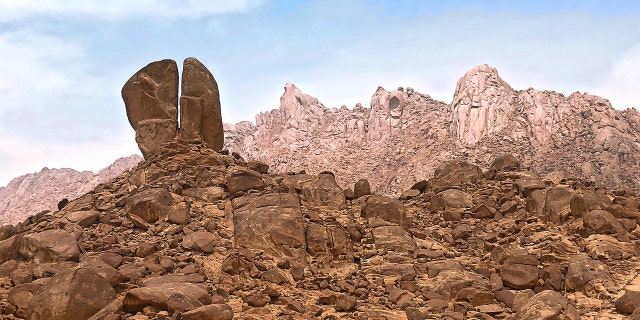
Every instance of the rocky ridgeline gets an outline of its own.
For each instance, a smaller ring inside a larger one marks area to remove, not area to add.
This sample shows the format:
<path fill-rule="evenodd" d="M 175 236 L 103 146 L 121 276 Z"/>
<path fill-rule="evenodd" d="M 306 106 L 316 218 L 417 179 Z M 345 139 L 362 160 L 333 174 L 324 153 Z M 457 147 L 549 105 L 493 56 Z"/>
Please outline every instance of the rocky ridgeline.
<path fill-rule="evenodd" d="M 463 159 L 440 163 L 429 180 L 420 180 L 396 198 L 372 193 L 369 181 L 363 179 L 344 190 L 330 171 L 317 174 L 269 173 L 269 165 L 214 149 L 202 139 L 184 139 L 178 134 L 156 146 L 137 167 L 101 185 L 57 211 L 40 213 L 19 224 L 0 227 L 0 313 L 4 319 L 91 320 L 143 319 L 488 319 L 640 319 L 639 212 L 634 191 L 627 189 L 605 190 L 584 179 L 542 179 L 510 155 L 495 156 L 487 171 Z M 405 102 L 430 99 L 421 95 L 379 90 L 380 112 L 397 112 Z M 317 100 L 303 96 L 298 103 L 318 107 Z M 287 109 L 302 118 L 310 108 Z M 312 120 L 296 124 L 300 129 L 313 124 Z M 381 122 L 391 133 L 398 129 Z M 351 127 L 358 131 L 358 118 Z"/>
<path fill-rule="evenodd" d="M 635 109 L 621 111 L 613 109 L 608 100 L 588 94 L 575 93 L 567 97 L 553 91 L 515 90 L 500 78 L 496 69 L 486 65 L 479 65 L 459 80 L 451 105 L 437 101 L 410 88 L 388 91 L 380 87 L 373 96 L 368 109 L 357 104 L 353 109 L 325 107 L 315 98 L 303 93 L 292 84 L 286 84 L 279 109 L 257 114 L 255 126 L 250 121 L 227 126 L 225 147 L 247 158 L 266 162 L 275 172 L 293 172 L 301 170 L 316 174 L 324 170 L 335 172 L 340 185 L 347 186 L 362 178 L 367 178 L 376 192 L 396 196 L 417 181 L 430 178 L 441 163 L 455 159 L 464 159 L 485 169 L 489 168 L 495 154 L 509 153 L 521 160 L 523 167 L 545 178 L 579 177 L 609 188 L 630 188 L 640 191 L 640 166 L 636 155 L 640 150 L 640 113 Z"/>
<path fill-rule="evenodd" d="M 134 167 L 142 159 L 138 154 L 118 159 L 110 165 L 95 173 L 88 171 L 81 172 L 71 169 L 52 169 L 44 168 L 40 172 L 23 175 L 14 179 L 5 187 L 0 187 L 0 225 L 13 224 L 23 221 L 30 216 L 43 211 L 56 211 L 58 202 L 65 198 L 72 199 L 80 197 L 93 189 L 99 184 L 107 181 Z"/>

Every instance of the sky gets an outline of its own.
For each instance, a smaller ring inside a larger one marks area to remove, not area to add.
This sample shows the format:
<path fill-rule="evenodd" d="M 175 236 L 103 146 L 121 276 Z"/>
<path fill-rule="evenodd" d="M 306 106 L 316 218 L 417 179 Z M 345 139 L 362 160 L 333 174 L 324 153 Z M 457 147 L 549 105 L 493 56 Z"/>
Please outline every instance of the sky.
<path fill-rule="evenodd" d="M 277 108 L 285 83 L 292 82 L 304 92 L 318 98 L 327 107 L 354 106 L 359 102 L 367 106 L 378 85 L 386 88 L 409 87 L 447 103 L 451 101 L 457 80 L 473 67 L 485 63 L 497 68 L 501 77 L 516 89 L 536 88 L 570 94 L 577 91 L 599 95 L 610 100 L 616 109 L 640 108 L 640 1 L 539 0 L 535 1 L 337 0 L 272 1 L 268 0 L 137 0 L 0 0 L 0 186 L 6 185 L 11 179 L 46 167 L 96 171 L 120 157 L 139 153 L 120 94 L 121 87 L 131 75 L 150 62 L 168 58 L 178 61 L 179 69 L 184 58 L 194 56 L 205 64 L 217 80 L 220 90 L 223 120 L 227 122 L 253 121 L 256 113 Z"/>

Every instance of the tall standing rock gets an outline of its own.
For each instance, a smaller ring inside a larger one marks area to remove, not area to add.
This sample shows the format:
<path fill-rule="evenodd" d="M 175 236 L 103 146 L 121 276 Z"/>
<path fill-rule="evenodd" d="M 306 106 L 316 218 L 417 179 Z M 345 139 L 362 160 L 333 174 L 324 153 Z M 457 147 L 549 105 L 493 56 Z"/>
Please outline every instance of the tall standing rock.
<path fill-rule="evenodd" d="M 177 63 L 173 60 L 167 59 L 150 63 L 132 76 L 124 85 L 121 92 L 125 104 L 128 120 L 136 132 L 136 141 L 143 155 L 147 157 L 157 151 L 162 143 L 176 136 L 178 113 L 178 74 Z"/>
<path fill-rule="evenodd" d="M 221 108 L 219 92 L 217 83 L 209 70 L 199 61 L 195 58 L 190 57 L 185 60 L 183 65 L 182 82 L 182 91 L 180 99 L 180 137 L 183 139 L 192 139 L 200 137 L 207 145 L 217 151 L 221 150 L 224 142 L 224 134 L 221 115 Z"/>

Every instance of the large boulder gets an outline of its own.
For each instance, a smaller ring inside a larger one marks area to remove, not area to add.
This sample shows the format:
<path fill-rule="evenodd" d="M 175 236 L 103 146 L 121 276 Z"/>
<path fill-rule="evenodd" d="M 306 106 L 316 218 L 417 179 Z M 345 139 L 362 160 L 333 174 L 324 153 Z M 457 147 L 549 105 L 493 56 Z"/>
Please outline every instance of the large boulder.
<path fill-rule="evenodd" d="M 259 196 L 247 196 L 234 199 L 233 203 L 234 211 L 234 229 L 236 244 L 241 247 L 260 249 L 272 255 L 290 257 L 300 261 L 306 261 L 306 249 L 305 228 L 299 195 L 288 194 L 271 194 Z"/>
<path fill-rule="evenodd" d="M 27 318 L 33 320 L 83 320 L 89 318 L 116 298 L 116 293 L 107 279 L 86 268 L 79 268 L 56 274 L 31 300 L 28 308 L 26 312 Z"/>
<path fill-rule="evenodd" d="M 437 192 L 445 190 L 455 186 L 476 181 L 482 178 L 482 170 L 477 166 L 462 160 L 452 160 L 443 163 L 435 170 L 433 178 L 429 180 L 430 186 Z"/>
<path fill-rule="evenodd" d="M 396 199 L 378 195 L 372 195 L 367 198 L 361 210 L 361 215 L 368 219 L 378 218 L 390 222 L 403 226 L 406 226 L 408 222 L 406 215 L 406 211 L 402 202 Z"/>
<path fill-rule="evenodd" d="M 136 139 L 144 156 L 147 157 L 157 151 L 159 146 L 168 138 L 175 138 L 178 116 L 178 71 L 176 61 L 167 59 L 160 61 L 152 62 L 134 74 L 124 85 L 121 92 L 125 105 L 128 119 L 131 125 L 136 132 Z M 149 122 L 147 120 L 164 120 L 157 123 L 153 121 Z M 173 136 L 169 135 L 173 132 Z"/>
<path fill-rule="evenodd" d="M 583 222 L 585 227 L 594 233 L 601 234 L 614 234 L 619 233 L 624 234 L 625 230 L 621 223 L 609 212 L 604 210 L 593 210 L 583 215 Z"/>
<path fill-rule="evenodd" d="M 221 151 L 224 141 L 224 134 L 222 122 L 221 111 L 220 97 L 217 83 L 210 71 L 199 61 L 195 58 L 191 57 L 184 60 L 182 76 L 182 81 L 180 103 L 180 134 L 183 139 L 189 139 L 200 138 L 210 147 L 217 151 Z"/>
<path fill-rule="evenodd" d="M 148 189 L 127 198 L 125 205 L 125 211 L 129 216 L 134 215 L 143 219 L 149 223 L 153 223 L 159 220 L 160 218 L 168 213 L 169 207 L 172 203 L 172 198 L 171 193 L 161 188 L 151 188 L 153 189 Z"/>
<path fill-rule="evenodd" d="M 324 173 L 319 175 L 315 180 L 306 182 L 301 185 L 301 200 L 303 205 L 319 206 L 326 207 L 330 209 L 342 209 L 345 205 L 345 201 L 344 190 L 338 186 L 338 185 L 333 174 Z"/>
<path fill-rule="evenodd" d="M 515 320 L 557 320 L 561 319 L 570 320 L 577 320 L 582 318 L 576 308 L 560 293 L 552 290 L 547 290 L 539 293 L 530 298 L 520 309 L 513 318 Z"/>
<path fill-rule="evenodd" d="M 597 288 L 603 288 L 608 291 L 612 291 L 615 290 L 615 284 L 607 270 L 607 267 L 599 261 L 592 258 L 585 254 L 579 254 L 571 257 L 569 261 L 565 284 L 567 291 L 580 291 L 585 290 L 588 294 L 591 293 L 591 289 L 600 290 Z"/>
<path fill-rule="evenodd" d="M 570 202 L 573 196 L 572 190 L 566 187 L 556 187 L 548 189 L 546 194 L 545 203 L 543 211 L 545 215 L 549 217 L 550 221 L 554 223 L 559 224 L 563 222 L 568 218 L 570 211 Z"/>
<path fill-rule="evenodd" d="M 155 283 L 152 285 L 131 289 L 126 294 L 123 303 L 123 310 L 133 313 L 141 311 L 146 307 L 149 306 L 162 310 L 166 310 L 172 313 L 175 311 L 186 311 L 200 307 L 211 303 L 211 297 L 205 288 L 199 285 L 187 282 L 167 282 L 163 283 Z"/>
<path fill-rule="evenodd" d="M 28 259 L 32 259 L 38 263 L 43 263 L 61 261 L 79 261 L 80 253 L 77 241 L 68 231 L 54 229 L 36 233 L 28 234 L 24 235 L 20 244 L 19 254 Z"/>
<path fill-rule="evenodd" d="M 513 155 L 509 154 L 503 154 L 496 157 L 491 165 L 490 169 L 497 171 L 513 171 L 519 169 L 520 163 Z"/>

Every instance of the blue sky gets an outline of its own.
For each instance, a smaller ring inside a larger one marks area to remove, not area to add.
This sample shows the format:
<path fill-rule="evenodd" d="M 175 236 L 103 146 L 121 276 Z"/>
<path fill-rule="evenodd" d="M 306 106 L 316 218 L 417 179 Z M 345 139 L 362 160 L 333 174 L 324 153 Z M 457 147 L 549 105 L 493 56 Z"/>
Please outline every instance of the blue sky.
<path fill-rule="evenodd" d="M 358 101 L 366 105 L 379 84 L 387 89 L 410 86 L 439 100 L 450 102 L 457 80 L 474 65 L 487 63 L 497 68 L 503 78 L 516 89 L 535 88 L 553 90 L 568 94 L 577 91 L 593 93 L 610 99 L 616 108 L 640 107 L 640 1 L 426 1 L 397 0 L 381 1 L 270 1 L 120 0 L 104 1 L 80 0 L 0 0 L 0 187 L 6 184 L 11 178 L 46 167 L 70 167 L 82 170 L 96 170 L 107 165 L 116 158 L 138 152 L 120 95 L 121 86 L 136 71 L 151 61 L 168 58 L 180 61 L 189 56 L 197 57 L 211 70 L 219 84 L 225 122 L 253 121 L 256 113 L 276 108 L 285 83 L 293 82 L 304 92 L 315 96 L 328 107 L 354 106 Z"/>

